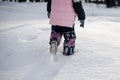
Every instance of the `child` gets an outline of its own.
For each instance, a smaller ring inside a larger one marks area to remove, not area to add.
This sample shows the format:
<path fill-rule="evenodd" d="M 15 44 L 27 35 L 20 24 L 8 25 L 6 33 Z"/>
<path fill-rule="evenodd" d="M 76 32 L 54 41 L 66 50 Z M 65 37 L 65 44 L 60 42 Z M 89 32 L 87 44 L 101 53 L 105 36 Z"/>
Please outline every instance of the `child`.
<path fill-rule="evenodd" d="M 76 37 L 74 27 L 74 22 L 76 15 L 78 16 L 78 20 L 79 20 L 81 24 L 80 23 L 80 27 L 84 28 L 85 13 L 83 8 L 82 5 L 81 0 L 48 0 L 47 6 L 48 18 L 50 18 L 50 24 L 52 25 L 51 28 L 50 43 L 50 52 L 54 54 L 58 53 L 57 52 L 57 48 L 61 41 L 62 36 L 63 34 L 65 41 L 64 39 L 63 51 L 63 55 L 69 56 L 67 55 L 72 55 L 74 54 L 75 44 Z"/>

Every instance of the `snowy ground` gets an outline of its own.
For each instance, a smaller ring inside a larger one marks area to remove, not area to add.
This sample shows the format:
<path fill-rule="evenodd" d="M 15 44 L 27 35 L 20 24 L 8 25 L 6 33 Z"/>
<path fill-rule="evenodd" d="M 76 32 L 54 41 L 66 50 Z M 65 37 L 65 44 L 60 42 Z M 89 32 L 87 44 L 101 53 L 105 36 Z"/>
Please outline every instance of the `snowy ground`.
<path fill-rule="evenodd" d="M 85 29 L 79 28 L 79 24 L 76 19 L 76 26 L 75 24 L 77 38 L 76 45 L 75 55 L 71 56 L 64 56 L 60 53 L 62 53 L 62 43 L 59 47 L 59 49 L 56 57 L 56 61 L 51 61 L 50 59 L 51 57 L 49 51 L 49 40 L 50 30 L 49 19 L 47 19 L 46 12 L 46 3 L 18 3 L 0 2 L 0 80 L 120 80 L 120 53 L 119 55 L 120 49 L 120 8 L 114 8 L 106 9 L 105 5 L 100 5 L 98 9 L 95 4 L 83 4 L 87 17 L 85 27 Z"/>

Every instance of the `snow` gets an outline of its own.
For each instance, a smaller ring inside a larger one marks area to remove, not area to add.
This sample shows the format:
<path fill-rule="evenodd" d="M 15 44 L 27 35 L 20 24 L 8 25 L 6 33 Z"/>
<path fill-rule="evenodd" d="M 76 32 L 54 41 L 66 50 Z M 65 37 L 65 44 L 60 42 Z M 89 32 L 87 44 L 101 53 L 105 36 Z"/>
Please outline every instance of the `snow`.
<path fill-rule="evenodd" d="M 75 24 L 76 22 L 75 28 L 77 37 L 76 44 L 75 55 L 69 56 L 63 56 L 62 53 L 62 46 L 63 40 L 58 48 L 58 53 L 57 53 L 55 61 L 51 61 L 51 56 L 49 52 L 49 43 L 50 29 L 49 20 L 47 17 L 46 7 L 46 3 L 24 3 L 4 2 L 0 2 L 0 80 L 120 80 L 120 41 L 120 8 L 111 8 L 107 9 L 104 5 L 99 5 L 99 9 L 95 4 L 83 4 L 87 17 L 87 18 L 85 22 L 85 28 L 83 29 L 79 27 L 79 23 L 76 19 Z"/>

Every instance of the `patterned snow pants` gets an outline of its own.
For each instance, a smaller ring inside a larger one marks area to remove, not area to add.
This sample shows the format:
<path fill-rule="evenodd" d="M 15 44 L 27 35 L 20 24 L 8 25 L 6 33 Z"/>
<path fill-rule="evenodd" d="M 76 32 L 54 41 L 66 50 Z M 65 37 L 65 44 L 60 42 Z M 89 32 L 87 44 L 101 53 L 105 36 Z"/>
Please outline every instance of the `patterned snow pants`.
<path fill-rule="evenodd" d="M 74 26 L 73 28 L 65 27 L 56 26 L 52 26 L 50 38 L 50 45 L 52 41 L 57 41 L 58 45 L 58 47 L 61 41 L 62 35 L 64 38 L 63 50 L 63 54 L 66 55 L 70 55 L 74 54 L 75 43 L 76 37 L 74 29 Z"/>

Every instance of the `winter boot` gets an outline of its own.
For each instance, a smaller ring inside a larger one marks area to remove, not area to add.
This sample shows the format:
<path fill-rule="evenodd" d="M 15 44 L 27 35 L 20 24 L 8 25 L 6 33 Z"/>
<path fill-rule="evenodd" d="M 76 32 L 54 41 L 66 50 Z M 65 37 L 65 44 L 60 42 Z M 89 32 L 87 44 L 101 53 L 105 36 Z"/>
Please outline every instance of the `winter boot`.
<path fill-rule="evenodd" d="M 63 34 L 58 33 L 53 30 L 51 33 L 50 40 L 50 53 L 56 54 L 57 52 L 57 48 L 60 43 L 62 35 Z"/>
<path fill-rule="evenodd" d="M 63 50 L 63 55 L 70 56 L 68 55 L 73 55 L 74 53 L 75 44 L 76 36 L 74 31 L 72 32 L 68 32 L 64 34 L 64 39 L 65 37 Z"/>
<path fill-rule="evenodd" d="M 58 45 L 57 41 L 52 41 L 51 44 L 50 49 L 50 53 L 55 55 L 57 52 L 57 47 Z"/>
<path fill-rule="evenodd" d="M 70 56 L 68 55 L 73 55 L 74 54 L 74 50 L 75 46 L 68 45 L 68 43 L 64 42 L 63 53 L 63 55 Z"/>

